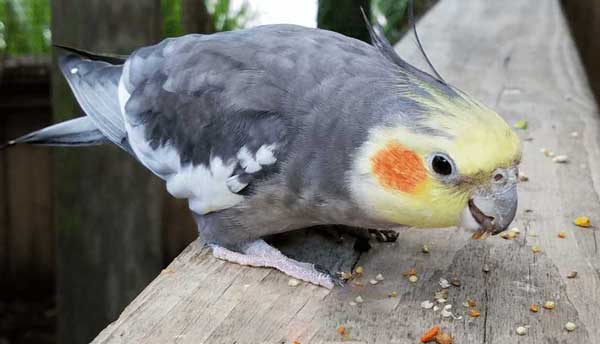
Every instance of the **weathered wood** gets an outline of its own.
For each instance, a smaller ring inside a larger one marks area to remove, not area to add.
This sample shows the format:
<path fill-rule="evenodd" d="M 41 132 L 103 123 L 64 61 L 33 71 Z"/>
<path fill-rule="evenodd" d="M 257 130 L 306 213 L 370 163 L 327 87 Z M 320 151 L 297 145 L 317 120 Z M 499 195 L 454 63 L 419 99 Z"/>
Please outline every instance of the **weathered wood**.
<path fill-rule="evenodd" d="M 58 338 L 61 343 L 88 343 L 99 330 L 116 317 L 122 310 L 162 268 L 161 222 L 160 218 L 161 194 L 159 180 L 128 155 L 114 146 L 106 146 L 81 149 L 55 149 L 57 251 Z M 52 42 L 92 51 L 118 53 L 128 53 L 137 47 L 156 43 L 160 38 L 160 0 L 139 0 L 117 1 L 91 0 L 83 2 L 76 0 L 52 0 Z M 55 121 L 60 121 L 81 114 L 65 81 L 55 66 L 53 78 L 53 108 Z"/>
<path fill-rule="evenodd" d="M 531 179 L 520 186 L 520 208 L 514 225 L 523 231 L 516 240 L 506 240 L 496 237 L 480 242 L 469 240 L 470 235 L 454 229 L 403 231 L 394 244 L 374 244 L 372 250 L 360 256 L 358 263 L 365 268 L 365 282 L 381 272 L 386 280 L 376 285 L 348 286 L 330 291 L 311 285 L 287 286 L 288 277 L 274 270 L 243 267 L 213 259 L 207 249 L 194 242 L 127 307 L 119 319 L 99 334 L 94 343 L 264 343 L 314 343 L 350 341 L 360 343 L 415 343 L 427 328 L 437 324 L 453 335 L 456 343 L 595 343 L 600 335 L 600 258 L 597 228 L 578 228 L 571 223 L 575 216 L 588 215 L 600 222 L 600 120 L 578 57 L 557 0 L 538 2 L 515 0 L 507 2 L 445 0 L 432 9 L 420 22 L 420 35 L 433 62 L 446 79 L 495 108 L 511 122 L 521 118 L 529 121 L 529 129 L 521 131 L 524 150 L 522 169 Z M 449 288 L 448 302 L 459 319 L 440 318 L 440 312 L 422 309 L 419 303 L 432 299 L 441 277 L 461 279 L 461 286 Z M 538 150 L 544 147 L 569 156 L 569 164 L 556 164 Z M 355 258 L 347 244 L 335 250 L 341 253 L 341 269 L 346 269 Z M 475 299 L 482 316 L 472 319 L 461 304 L 468 298 Z M 528 309 L 531 303 L 540 304 L 547 300 L 556 301 L 556 309 L 532 313 Z M 411 37 L 402 41 L 399 48 L 411 60 L 416 57 Z M 401 273 L 415 267 L 420 279 L 412 285 Z M 578 329 L 570 334 L 563 328 L 567 321 L 576 322 Z M 344 339 L 335 330 L 339 325 L 345 325 L 350 334 Z M 521 338 L 515 331 L 518 326 L 529 326 L 529 333 Z M 329 253 L 330 246 L 322 247 L 320 242 L 311 251 Z M 366 301 L 353 307 L 350 303 L 358 294 Z M 425 243 L 431 247 L 431 254 L 423 254 L 420 249 Z M 571 270 L 579 273 L 576 279 L 565 278 Z M 533 254 L 531 245 L 539 245 L 543 251 Z M 558 231 L 568 232 L 566 239 L 557 238 Z M 397 291 L 398 298 L 387 297 L 390 291 Z M 571 137 L 571 131 L 578 131 L 579 137 Z"/>
<path fill-rule="evenodd" d="M 51 176 L 48 172 L 51 168 L 51 155 L 49 151 L 37 147 L 16 147 L 12 149 L 0 152 L 0 234 L 0 272 L 6 279 L 0 283 L 0 289 L 7 293 L 35 293 L 46 292 L 53 289 L 55 257 L 54 252 L 54 233 L 52 223 Z M 50 103 L 49 69 L 46 59 L 29 58 L 24 57 L 4 60 L 4 71 L 0 80 L 0 110 L 1 136 L 6 139 L 20 136 L 35 129 L 49 125 L 52 121 Z"/>

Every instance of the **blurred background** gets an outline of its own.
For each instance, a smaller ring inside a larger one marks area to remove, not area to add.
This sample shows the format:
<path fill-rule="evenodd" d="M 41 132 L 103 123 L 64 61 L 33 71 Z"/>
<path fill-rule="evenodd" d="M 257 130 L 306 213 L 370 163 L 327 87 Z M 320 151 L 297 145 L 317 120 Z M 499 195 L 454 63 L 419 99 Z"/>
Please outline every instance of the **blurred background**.
<path fill-rule="evenodd" d="M 110 146 L 71 149 L 19 146 L 0 152 L 0 343 L 85 343 L 93 339 L 98 332 L 118 317 L 123 308 L 175 257 L 196 237 L 196 227 L 184 201 L 173 200 L 165 191 L 161 182 L 118 148 Z M 395 44 L 407 30 L 406 0 L 56 0 L 0 0 L 0 143 L 56 122 L 81 114 L 54 61 L 62 51 L 52 48 L 52 43 L 98 52 L 127 54 L 138 47 L 156 43 L 163 38 L 191 33 L 209 33 L 275 23 L 290 23 L 333 30 L 366 41 L 368 36 L 359 8 L 364 8 L 372 20 L 381 24 L 389 40 Z M 596 97 L 600 92 L 600 0 L 564 0 L 563 4 Z M 417 18 L 435 4 L 437 0 L 416 0 Z"/>

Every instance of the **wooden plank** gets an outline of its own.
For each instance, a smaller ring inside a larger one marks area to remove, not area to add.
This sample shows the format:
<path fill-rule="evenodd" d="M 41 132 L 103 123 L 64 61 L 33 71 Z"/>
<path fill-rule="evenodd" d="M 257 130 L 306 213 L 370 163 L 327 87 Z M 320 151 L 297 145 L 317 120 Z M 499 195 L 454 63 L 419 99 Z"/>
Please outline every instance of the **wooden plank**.
<path fill-rule="evenodd" d="M 600 335 L 600 260 L 596 228 L 578 228 L 571 223 L 575 216 L 588 215 L 600 222 L 600 120 L 578 57 L 557 0 L 538 2 L 515 0 L 505 2 L 445 0 L 431 10 L 419 23 L 421 38 L 432 60 L 445 78 L 498 110 L 511 122 L 521 118 L 529 121 L 529 130 L 519 132 L 523 139 L 524 155 L 522 169 L 531 179 L 520 186 L 520 207 L 515 224 L 523 233 L 514 241 L 495 237 L 482 242 L 469 241 L 469 234 L 453 229 L 403 231 L 395 244 L 373 244 L 373 249 L 359 257 L 359 264 L 365 268 L 365 281 L 382 272 L 386 280 L 376 285 L 348 286 L 330 291 L 310 285 L 294 288 L 287 286 L 287 276 L 272 270 L 241 267 L 212 259 L 208 250 L 194 243 L 129 306 L 116 321 L 99 334 L 94 343 L 206 343 L 225 342 L 248 343 L 315 343 L 348 341 L 359 343 L 414 343 L 429 326 L 438 325 L 453 335 L 456 343 L 593 343 Z M 461 319 L 442 318 L 439 311 L 421 309 L 420 302 L 433 299 L 440 278 L 459 278 L 462 286 L 449 288 L 447 302 Z M 539 152 L 542 146 L 570 156 L 569 164 L 556 164 Z M 461 304 L 468 298 L 475 299 L 482 316 L 472 319 Z M 556 301 L 556 309 L 532 313 L 528 309 L 531 303 L 540 304 L 547 300 Z M 411 61 L 416 57 L 411 38 L 401 41 L 399 48 Z M 415 267 L 420 280 L 413 284 L 407 281 L 402 272 Z M 563 329 L 567 320 L 576 323 L 579 329 L 570 333 Z M 340 324 L 347 327 L 349 335 L 344 339 L 335 331 Z M 529 334 L 521 337 L 514 331 L 519 326 L 529 326 Z M 352 307 L 350 303 L 359 294 L 366 302 Z M 423 243 L 431 247 L 431 254 L 420 253 Z M 569 271 L 578 271 L 578 278 L 566 279 Z M 533 254 L 531 245 L 539 245 L 543 251 Z M 353 262 L 356 256 L 346 255 L 342 262 Z M 557 238 L 558 231 L 567 231 L 566 239 Z M 328 252 L 328 248 L 314 247 L 312 251 Z M 398 297 L 388 298 L 389 291 L 397 291 Z M 578 137 L 571 137 L 571 131 L 578 131 Z"/>

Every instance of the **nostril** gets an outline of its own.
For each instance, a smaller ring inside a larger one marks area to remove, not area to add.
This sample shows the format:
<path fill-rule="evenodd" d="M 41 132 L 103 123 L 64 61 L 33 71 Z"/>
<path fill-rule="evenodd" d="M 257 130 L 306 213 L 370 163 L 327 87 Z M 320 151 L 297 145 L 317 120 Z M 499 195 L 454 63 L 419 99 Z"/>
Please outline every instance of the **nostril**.
<path fill-rule="evenodd" d="M 498 182 L 502 180 L 503 178 L 504 180 L 504 176 L 500 173 L 498 173 L 494 175 L 494 180 Z"/>

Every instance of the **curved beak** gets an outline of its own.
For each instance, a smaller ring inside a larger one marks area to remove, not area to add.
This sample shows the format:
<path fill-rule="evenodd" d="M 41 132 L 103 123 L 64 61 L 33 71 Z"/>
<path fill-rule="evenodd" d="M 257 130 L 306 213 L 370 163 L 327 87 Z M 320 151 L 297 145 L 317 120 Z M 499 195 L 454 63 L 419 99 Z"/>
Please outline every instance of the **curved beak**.
<path fill-rule="evenodd" d="M 490 186 L 486 188 L 480 189 L 473 194 L 463 212 L 461 223 L 464 227 L 476 230 L 472 237 L 474 239 L 484 239 L 490 235 L 495 235 L 507 229 L 514 218 L 516 213 L 518 202 L 516 179 L 516 171 L 506 170 L 495 175 L 502 175 L 503 179 L 492 182 Z"/>

